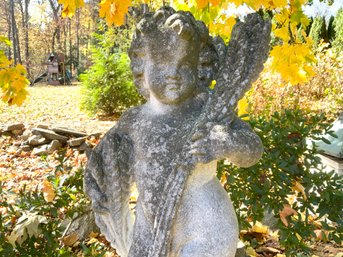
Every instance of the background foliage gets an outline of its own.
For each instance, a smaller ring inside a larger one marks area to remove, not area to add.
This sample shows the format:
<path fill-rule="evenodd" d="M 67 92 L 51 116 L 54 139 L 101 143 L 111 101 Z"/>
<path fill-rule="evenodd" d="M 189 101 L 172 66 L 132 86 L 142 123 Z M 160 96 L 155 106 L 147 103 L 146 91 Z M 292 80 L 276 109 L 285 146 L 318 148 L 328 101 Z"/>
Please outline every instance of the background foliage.
<path fill-rule="evenodd" d="M 133 79 L 130 68 L 130 64 L 127 52 L 129 44 L 129 34 L 131 34 L 130 30 L 119 28 L 110 28 L 106 29 L 106 26 L 101 26 L 100 31 L 94 35 L 97 41 L 93 47 L 92 58 L 93 65 L 87 70 L 85 74 L 80 77 L 83 83 L 84 95 L 81 107 L 88 112 L 103 114 L 107 116 L 119 115 L 126 109 L 134 105 L 138 105 L 143 99 L 137 92 L 133 83 Z"/>
<path fill-rule="evenodd" d="M 343 178 L 333 172 L 329 173 L 324 172 L 317 150 L 309 140 L 320 140 L 325 133 L 331 134 L 324 115 L 307 114 L 299 110 L 286 110 L 274 113 L 269 117 L 261 116 L 251 116 L 249 122 L 262 140 L 264 147 L 264 152 L 259 162 L 254 166 L 247 168 L 239 168 L 221 161 L 218 166 L 218 177 L 224 181 L 224 186 L 230 194 L 239 218 L 241 230 L 251 227 L 251 222 L 262 221 L 272 224 L 271 218 L 263 219 L 271 214 L 275 219 L 272 228 L 279 230 L 280 243 L 285 247 L 286 256 L 296 256 L 300 249 L 305 254 L 310 254 L 308 242 L 317 237 L 315 233 L 319 231 L 327 236 L 327 240 L 334 240 L 339 244 L 343 238 L 343 210 L 337 206 L 343 206 L 343 193 L 342 188 Z M 335 205 L 339 208 L 331 208 Z"/>

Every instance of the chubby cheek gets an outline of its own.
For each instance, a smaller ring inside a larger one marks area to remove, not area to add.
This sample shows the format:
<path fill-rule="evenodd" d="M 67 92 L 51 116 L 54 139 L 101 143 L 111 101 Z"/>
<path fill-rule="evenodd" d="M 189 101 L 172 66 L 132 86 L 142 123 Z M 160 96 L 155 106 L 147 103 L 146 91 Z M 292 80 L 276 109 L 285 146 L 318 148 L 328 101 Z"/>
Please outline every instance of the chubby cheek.
<path fill-rule="evenodd" d="M 196 80 L 197 80 L 196 76 L 196 72 L 188 71 L 186 71 L 181 74 L 182 82 L 183 85 L 188 87 L 191 88 L 196 84 Z"/>

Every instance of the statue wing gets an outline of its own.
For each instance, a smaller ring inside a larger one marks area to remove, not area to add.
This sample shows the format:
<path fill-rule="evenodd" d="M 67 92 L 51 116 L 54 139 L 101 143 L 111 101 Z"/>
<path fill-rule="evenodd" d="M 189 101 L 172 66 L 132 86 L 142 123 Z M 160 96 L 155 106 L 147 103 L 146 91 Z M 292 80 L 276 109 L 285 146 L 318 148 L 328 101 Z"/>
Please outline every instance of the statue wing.
<path fill-rule="evenodd" d="M 95 213 L 96 222 L 102 232 L 106 238 L 117 251 L 120 256 L 127 256 L 132 240 L 132 234 L 133 218 L 129 206 L 129 201 L 133 179 L 130 170 L 130 163 L 132 163 L 132 150 L 133 146 L 129 136 L 117 133 L 108 133 L 94 150 L 91 151 L 85 173 L 85 190 L 91 199 L 93 209 Z"/>

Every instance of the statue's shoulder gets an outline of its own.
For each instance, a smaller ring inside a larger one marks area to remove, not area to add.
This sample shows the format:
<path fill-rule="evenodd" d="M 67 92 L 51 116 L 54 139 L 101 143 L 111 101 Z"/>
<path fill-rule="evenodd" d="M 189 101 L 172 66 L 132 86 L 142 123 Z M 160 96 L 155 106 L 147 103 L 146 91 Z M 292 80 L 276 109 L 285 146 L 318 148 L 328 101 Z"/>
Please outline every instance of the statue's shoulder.
<path fill-rule="evenodd" d="M 106 138 L 111 138 L 116 135 L 120 134 L 122 135 L 126 135 L 130 136 L 130 135 L 134 130 L 136 126 L 135 124 L 140 121 L 139 120 L 141 110 L 141 106 L 136 106 L 138 107 L 132 107 L 125 111 L 117 122 L 106 134 L 103 139 L 104 140 L 108 139 Z"/>

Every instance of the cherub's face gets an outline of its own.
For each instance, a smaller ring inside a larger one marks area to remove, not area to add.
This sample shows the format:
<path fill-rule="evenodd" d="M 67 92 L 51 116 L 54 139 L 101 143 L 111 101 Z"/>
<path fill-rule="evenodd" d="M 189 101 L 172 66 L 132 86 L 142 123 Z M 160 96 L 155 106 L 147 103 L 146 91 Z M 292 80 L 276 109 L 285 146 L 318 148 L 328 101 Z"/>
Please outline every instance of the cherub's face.
<path fill-rule="evenodd" d="M 194 96 L 196 91 L 197 77 L 198 52 L 196 48 L 192 47 L 187 41 L 179 40 L 178 41 L 171 50 L 157 53 L 153 56 L 150 59 L 146 64 L 145 71 L 145 82 L 151 93 L 159 102 L 170 105 L 177 105 Z"/>

